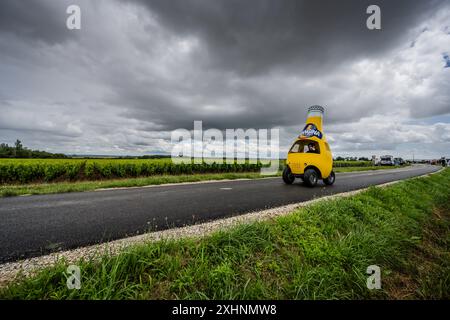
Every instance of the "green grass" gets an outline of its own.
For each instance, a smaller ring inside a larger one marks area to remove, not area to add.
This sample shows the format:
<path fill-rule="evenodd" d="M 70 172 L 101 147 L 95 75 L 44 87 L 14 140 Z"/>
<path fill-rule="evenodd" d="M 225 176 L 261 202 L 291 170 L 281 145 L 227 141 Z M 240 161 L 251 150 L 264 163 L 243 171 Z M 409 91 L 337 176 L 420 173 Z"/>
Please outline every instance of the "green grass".
<path fill-rule="evenodd" d="M 257 172 L 246 172 L 242 173 L 222 173 L 202 174 L 180 175 L 156 175 L 148 177 L 101 180 L 91 181 L 60 182 L 54 183 L 17 184 L 8 184 L 0 185 L 0 197 L 6 197 L 24 195 L 49 194 L 57 193 L 78 192 L 90 191 L 103 188 L 137 187 L 151 185 L 158 185 L 170 183 L 195 182 L 212 180 L 239 179 L 255 179 L 269 177 L 264 176 Z M 346 172 L 372 170 L 385 169 L 392 169 L 397 167 L 353 167 L 335 168 L 335 172 Z"/>
<path fill-rule="evenodd" d="M 204 238 L 163 241 L 133 246 L 116 256 L 103 256 L 91 261 L 78 261 L 82 274 L 82 287 L 79 291 L 66 289 L 65 262 L 44 270 L 32 278 L 21 278 L 8 287 L 0 290 L 0 298 L 7 299 L 350 299 L 421 298 L 450 299 L 450 254 L 448 250 L 450 243 L 450 169 L 429 177 L 413 179 L 384 188 L 373 187 L 357 196 L 319 202 L 273 220 L 241 225 L 229 230 L 217 232 Z M 382 269 L 382 290 L 371 290 L 366 289 L 366 267 L 375 264 Z"/>

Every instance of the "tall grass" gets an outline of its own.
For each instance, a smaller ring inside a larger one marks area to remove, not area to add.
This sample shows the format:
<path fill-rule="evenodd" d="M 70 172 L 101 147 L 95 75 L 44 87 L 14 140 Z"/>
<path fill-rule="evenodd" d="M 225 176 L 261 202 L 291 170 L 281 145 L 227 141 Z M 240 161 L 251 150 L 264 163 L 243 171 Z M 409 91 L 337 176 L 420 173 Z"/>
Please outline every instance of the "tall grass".
<path fill-rule="evenodd" d="M 19 184 L 42 182 L 50 182 L 111 179 L 126 178 L 145 177 L 157 175 L 171 175 L 190 174 L 258 172 L 263 165 L 259 162 L 248 162 L 250 161 L 229 163 L 174 163 L 169 159 L 90 159 L 86 160 L 82 159 L 0 159 L 0 184 Z"/>

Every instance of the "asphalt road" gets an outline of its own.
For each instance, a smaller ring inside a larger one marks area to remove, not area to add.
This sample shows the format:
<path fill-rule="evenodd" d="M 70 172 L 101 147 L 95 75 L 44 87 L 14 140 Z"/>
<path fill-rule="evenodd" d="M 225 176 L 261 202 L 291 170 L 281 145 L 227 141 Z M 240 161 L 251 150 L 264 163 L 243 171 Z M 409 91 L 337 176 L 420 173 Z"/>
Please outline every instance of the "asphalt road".
<path fill-rule="evenodd" d="M 5 198 L 0 198 L 0 263 L 46 254 L 55 251 L 79 247 L 126 237 L 154 230 L 159 230 L 236 215 L 256 210 L 269 208 L 312 199 L 316 197 L 349 191 L 397 180 L 404 179 L 436 171 L 440 167 L 423 165 L 397 169 L 363 172 L 344 173 L 336 175 L 336 183 L 329 188 L 321 184 L 314 188 L 305 187 L 299 182 L 289 186 L 283 183 L 281 177 L 255 180 L 248 180 L 124 189 L 62 194 L 28 196 Z"/>

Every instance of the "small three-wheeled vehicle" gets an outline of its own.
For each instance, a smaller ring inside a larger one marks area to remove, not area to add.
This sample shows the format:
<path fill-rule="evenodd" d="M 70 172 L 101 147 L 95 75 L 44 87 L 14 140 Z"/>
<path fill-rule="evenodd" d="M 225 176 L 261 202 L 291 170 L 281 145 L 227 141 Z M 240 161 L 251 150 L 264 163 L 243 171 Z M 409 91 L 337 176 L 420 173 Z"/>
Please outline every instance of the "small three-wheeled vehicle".
<path fill-rule="evenodd" d="M 296 178 L 302 179 L 306 185 L 312 187 L 316 185 L 320 178 L 327 185 L 332 185 L 335 181 L 335 174 L 333 171 L 333 159 L 330 147 L 326 140 L 325 136 L 322 129 L 322 123 L 324 111 L 324 107 L 315 105 L 308 108 L 308 113 L 305 127 L 293 144 L 288 153 L 286 162 L 286 166 L 283 172 L 283 181 L 287 184 L 292 184 Z"/>

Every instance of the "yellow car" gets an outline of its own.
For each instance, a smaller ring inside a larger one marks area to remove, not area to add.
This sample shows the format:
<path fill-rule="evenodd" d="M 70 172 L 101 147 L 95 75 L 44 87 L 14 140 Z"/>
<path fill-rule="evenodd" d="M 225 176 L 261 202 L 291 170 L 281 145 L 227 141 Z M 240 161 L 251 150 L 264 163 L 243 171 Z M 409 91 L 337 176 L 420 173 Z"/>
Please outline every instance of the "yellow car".
<path fill-rule="evenodd" d="M 323 179 L 323 182 L 327 185 L 332 185 L 335 181 L 335 174 L 333 171 L 333 159 L 330 147 L 326 140 L 322 130 L 322 121 L 324 112 L 324 108 L 320 106 L 312 106 L 308 108 L 308 114 L 305 127 L 290 149 L 287 156 L 286 166 L 283 172 L 283 181 L 287 184 L 292 184 L 296 178 L 302 179 L 305 184 L 312 187 L 316 185 L 319 179 Z"/>

